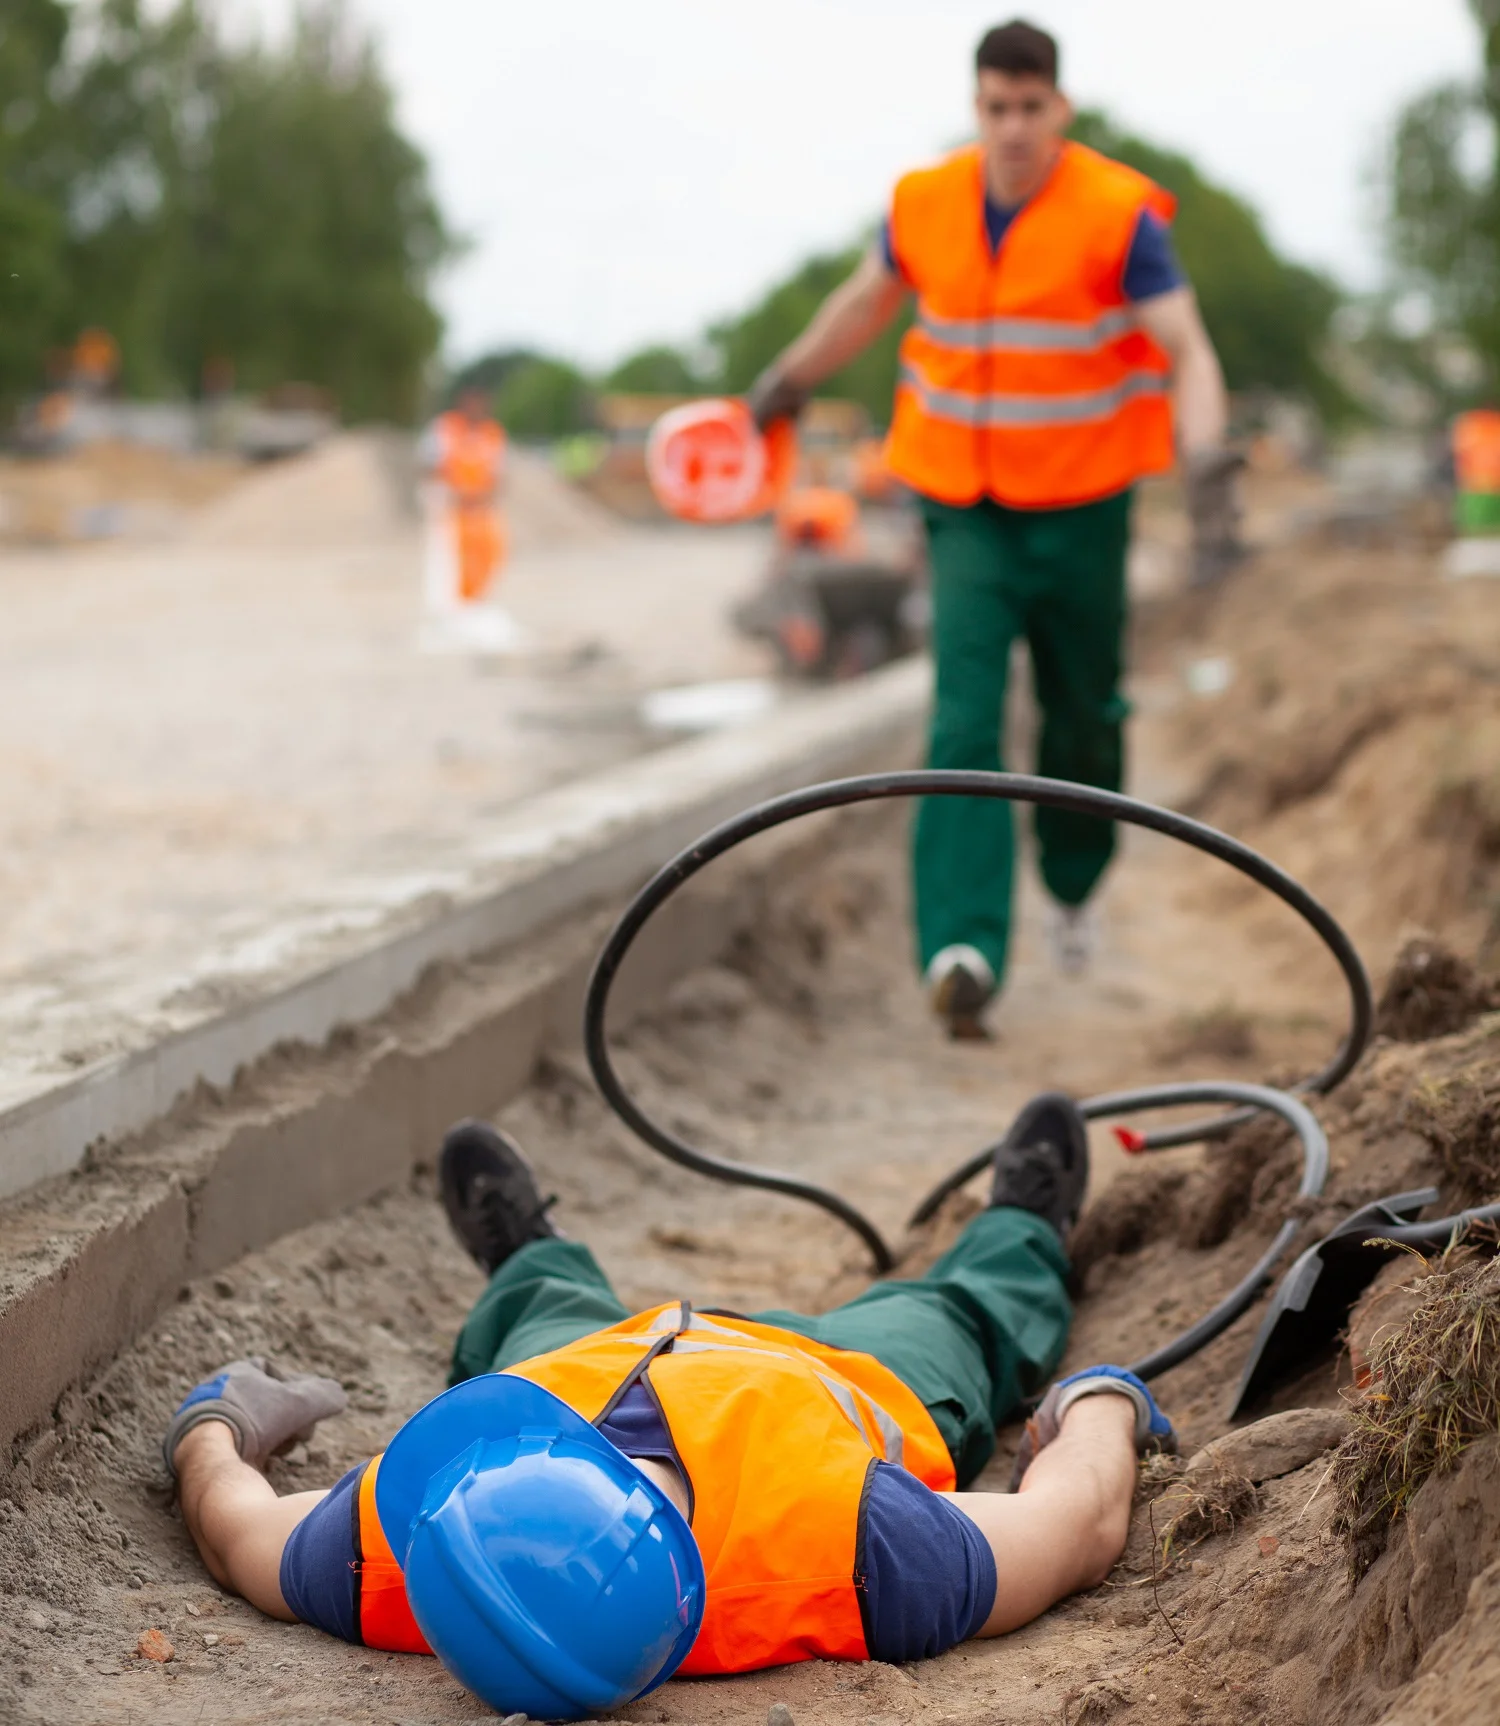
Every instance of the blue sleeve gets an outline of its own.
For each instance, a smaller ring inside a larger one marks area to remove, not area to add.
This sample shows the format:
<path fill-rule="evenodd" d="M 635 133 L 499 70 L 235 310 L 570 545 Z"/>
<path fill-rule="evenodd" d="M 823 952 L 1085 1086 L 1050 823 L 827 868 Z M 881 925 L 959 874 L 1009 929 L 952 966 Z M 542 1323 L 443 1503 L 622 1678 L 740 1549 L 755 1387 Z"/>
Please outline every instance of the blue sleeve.
<path fill-rule="evenodd" d="M 280 1570 L 280 1587 L 284 1600 L 297 1619 L 349 1642 L 360 1643 L 358 1600 L 358 1487 L 368 1463 L 350 1470 L 317 1506 L 295 1526 L 284 1547 Z"/>
<path fill-rule="evenodd" d="M 888 271 L 898 279 L 909 284 L 909 278 L 895 253 L 890 220 L 888 216 L 882 223 L 878 242 L 881 255 Z"/>
<path fill-rule="evenodd" d="M 995 1561 L 988 1542 L 968 1516 L 899 1466 L 876 1462 L 867 1479 L 861 1514 L 855 1573 L 869 1658 L 894 1663 L 934 1657 L 979 1633 L 993 1608 L 997 1585 Z"/>
<path fill-rule="evenodd" d="M 1150 209 L 1141 212 L 1127 257 L 1122 278 L 1122 290 L 1127 301 L 1135 302 L 1156 297 L 1184 286 L 1187 280 L 1174 251 L 1168 224 Z"/>

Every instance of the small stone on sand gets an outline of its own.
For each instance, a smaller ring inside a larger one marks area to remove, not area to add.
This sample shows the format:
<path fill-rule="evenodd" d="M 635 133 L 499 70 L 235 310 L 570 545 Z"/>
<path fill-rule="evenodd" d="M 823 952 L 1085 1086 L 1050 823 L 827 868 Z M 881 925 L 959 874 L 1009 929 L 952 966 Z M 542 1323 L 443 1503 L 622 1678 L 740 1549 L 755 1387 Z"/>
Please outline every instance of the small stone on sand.
<path fill-rule="evenodd" d="M 163 1664 L 175 1659 L 175 1650 L 172 1643 L 160 1629 L 152 1628 L 142 1633 L 138 1641 L 136 1652 L 140 1657 Z"/>
<path fill-rule="evenodd" d="M 777 1702 L 771 1705 L 768 1710 L 767 1719 L 767 1726 L 794 1726 L 794 1718 L 789 1707 L 784 1703 Z"/>

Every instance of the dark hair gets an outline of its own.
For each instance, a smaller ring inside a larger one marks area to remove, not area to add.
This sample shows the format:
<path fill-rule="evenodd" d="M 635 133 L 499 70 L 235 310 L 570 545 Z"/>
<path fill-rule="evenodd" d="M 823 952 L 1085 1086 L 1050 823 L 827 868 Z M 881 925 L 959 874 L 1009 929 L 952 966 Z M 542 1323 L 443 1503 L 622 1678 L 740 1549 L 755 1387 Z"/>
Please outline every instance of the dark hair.
<path fill-rule="evenodd" d="M 976 71 L 992 70 L 1016 76 L 1032 75 L 1042 77 L 1056 87 L 1059 73 L 1059 48 L 1054 36 L 1019 18 L 990 29 L 981 40 L 976 51 Z"/>

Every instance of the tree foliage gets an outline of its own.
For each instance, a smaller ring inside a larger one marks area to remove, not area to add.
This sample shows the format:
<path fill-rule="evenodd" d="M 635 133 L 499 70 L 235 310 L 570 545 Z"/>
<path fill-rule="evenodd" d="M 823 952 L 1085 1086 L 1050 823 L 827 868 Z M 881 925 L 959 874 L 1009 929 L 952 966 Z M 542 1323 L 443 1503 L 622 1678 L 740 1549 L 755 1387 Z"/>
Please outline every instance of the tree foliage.
<path fill-rule="evenodd" d="M 1118 129 L 1102 114 L 1089 110 L 1079 115 L 1073 134 L 1080 141 L 1142 172 L 1177 198 L 1178 207 L 1172 230 L 1174 246 L 1194 289 L 1231 390 L 1267 390 L 1304 396 L 1335 416 L 1348 410 L 1348 398 L 1323 366 L 1321 355 L 1340 296 L 1337 287 L 1319 273 L 1284 259 L 1275 251 L 1255 211 L 1235 194 L 1208 181 L 1188 157 L 1158 147 Z"/>
<path fill-rule="evenodd" d="M 523 439 L 554 439 L 572 434 L 592 423 L 593 388 L 582 372 L 564 360 L 535 356 L 510 369 L 495 395 L 495 407 L 501 421 L 512 434 Z"/>
<path fill-rule="evenodd" d="M 1411 282 L 1425 289 L 1442 324 L 1464 338 L 1481 363 L 1480 393 L 1491 396 L 1500 388 L 1500 0 L 1470 0 L 1470 9 L 1481 30 L 1482 64 L 1476 79 L 1445 84 L 1415 99 L 1401 114 L 1393 134 L 1388 181 L 1387 230 L 1393 257 Z"/>
<path fill-rule="evenodd" d="M 796 335 L 801 333 L 825 297 L 855 269 L 866 247 L 858 245 L 809 260 L 740 317 L 719 322 L 708 333 L 720 364 L 719 389 L 742 393 Z M 863 354 L 821 386 L 817 393 L 861 402 L 879 424 L 889 420 L 897 373 L 897 351 L 911 315 L 909 308 Z"/>
<path fill-rule="evenodd" d="M 427 295 L 432 272 L 454 245 L 431 195 L 424 160 L 398 130 L 390 91 L 371 48 L 336 0 L 306 0 L 284 45 L 236 44 L 224 33 L 213 0 L 180 0 L 165 13 L 135 0 L 82 0 L 66 10 L 51 0 L 8 0 L 0 37 L 0 84 L 4 88 L 0 237 L 7 255 L 31 258 L 24 273 L 47 312 L 8 323 L 0 342 L 0 391 L 36 385 L 47 341 L 66 341 L 88 323 L 106 326 L 121 344 L 127 387 L 143 393 L 187 394 L 197 387 L 205 361 L 232 361 L 240 386 L 255 390 L 293 379 L 327 387 L 350 417 L 411 418 L 442 327 Z M 10 116 L 38 116 L 17 133 Z"/>
<path fill-rule="evenodd" d="M 673 395 L 692 395 L 703 390 L 706 381 L 681 351 L 671 346 L 653 345 L 634 353 L 618 364 L 605 378 L 603 387 L 611 392 Z"/>

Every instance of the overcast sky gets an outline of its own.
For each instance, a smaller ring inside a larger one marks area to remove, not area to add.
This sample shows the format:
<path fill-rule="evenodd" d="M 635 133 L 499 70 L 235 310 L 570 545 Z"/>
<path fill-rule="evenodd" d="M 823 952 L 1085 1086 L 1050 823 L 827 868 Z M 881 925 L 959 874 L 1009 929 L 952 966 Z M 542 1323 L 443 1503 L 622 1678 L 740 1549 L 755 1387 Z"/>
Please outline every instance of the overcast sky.
<path fill-rule="evenodd" d="M 881 210 L 894 177 L 966 133 L 973 45 L 986 26 L 1008 15 L 1004 5 L 940 0 L 352 0 L 378 33 L 406 127 L 429 156 L 443 205 L 474 247 L 439 285 L 453 357 L 526 342 L 603 364 L 652 339 L 688 340 L 715 316 L 738 308 L 812 249 L 840 246 Z M 1369 177 L 1393 114 L 1408 96 L 1477 65 L 1477 40 L 1464 0 L 1260 0 L 1233 8 L 1206 0 L 1029 0 L 1026 14 L 1062 38 L 1065 86 L 1080 104 L 1102 105 L 1148 138 L 1181 148 L 1258 207 L 1282 248 L 1361 286 L 1380 270 Z M 291 0 L 238 0 L 241 7 L 277 24 Z"/>

